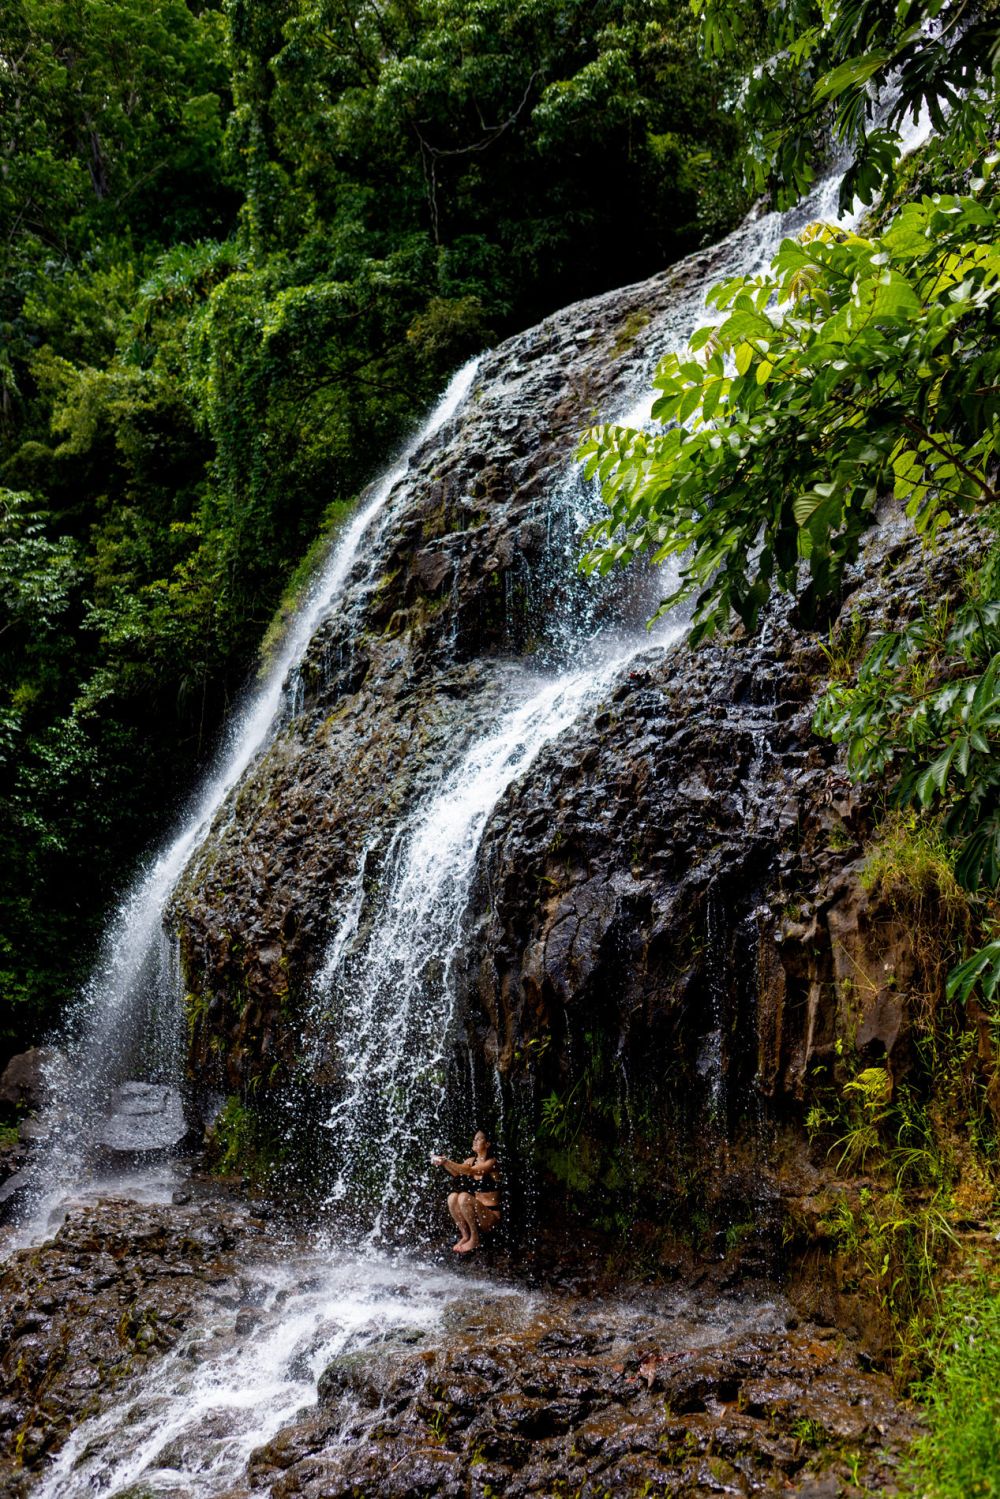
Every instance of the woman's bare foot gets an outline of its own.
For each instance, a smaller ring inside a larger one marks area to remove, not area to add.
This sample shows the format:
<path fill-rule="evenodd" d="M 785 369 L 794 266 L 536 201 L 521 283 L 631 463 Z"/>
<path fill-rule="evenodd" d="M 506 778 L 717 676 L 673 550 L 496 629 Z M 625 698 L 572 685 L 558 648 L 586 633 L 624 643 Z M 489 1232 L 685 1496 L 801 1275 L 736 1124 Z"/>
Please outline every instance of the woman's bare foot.
<path fill-rule="evenodd" d="M 467 1253 L 479 1247 L 480 1241 L 477 1235 L 468 1239 L 454 1246 L 457 1253 Z"/>
<path fill-rule="evenodd" d="M 452 1247 L 453 1252 L 462 1252 L 464 1247 L 468 1245 L 469 1241 L 466 1237 L 461 1237 Z"/>

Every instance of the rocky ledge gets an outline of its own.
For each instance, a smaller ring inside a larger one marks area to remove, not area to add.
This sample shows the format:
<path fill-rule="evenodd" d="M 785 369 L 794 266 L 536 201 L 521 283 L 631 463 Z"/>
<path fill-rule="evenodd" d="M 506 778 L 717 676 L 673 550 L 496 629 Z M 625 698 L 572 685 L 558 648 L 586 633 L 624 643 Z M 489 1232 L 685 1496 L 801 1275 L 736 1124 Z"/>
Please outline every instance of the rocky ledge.
<path fill-rule="evenodd" d="M 766 1288 L 726 1293 L 717 1277 L 700 1290 L 618 1286 L 613 1295 L 565 1282 L 548 1288 L 482 1278 L 483 1267 L 468 1267 L 458 1280 L 447 1267 L 438 1324 L 396 1332 L 390 1323 L 365 1344 L 351 1339 L 318 1378 L 317 1400 L 257 1450 L 223 1495 L 196 1442 L 155 1458 L 172 1491 L 237 1499 L 266 1494 L 276 1499 L 407 1499 L 435 1495 L 458 1499 L 680 1495 L 791 1493 L 818 1499 L 889 1490 L 915 1426 L 913 1413 L 851 1343 L 830 1328 L 799 1323 L 785 1302 Z M 150 1396 L 156 1362 L 184 1337 L 198 1344 L 210 1322 L 225 1348 L 268 1333 L 284 1314 L 280 1295 L 268 1312 L 253 1301 L 253 1264 L 295 1263 L 296 1242 L 245 1207 L 212 1196 L 168 1208 L 108 1200 L 72 1214 L 50 1243 L 14 1254 L 3 1271 L 0 1331 L 0 1488 L 26 1499 L 73 1427 L 114 1405 L 127 1421 L 156 1408 L 171 1382 Z M 212 1440 L 225 1445 L 227 1420 L 242 1434 L 253 1409 L 221 1397 L 212 1414 Z M 316 1274 L 316 1247 L 304 1243 L 301 1276 Z M 302 1377 L 299 1358 L 293 1371 L 274 1368 L 274 1379 Z M 147 1494 L 140 1471 L 130 1494 Z"/>
<path fill-rule="evenodd" d="M 234 1287 L 235 1248 L 248 1252 L 262 1226 L 245 1207 L 216 1198 L 163 1208 L 110 1199 L 72 1211 L 55 1237 L 40 1247 L 16 1251 L 0 1269 L 0 1491 L 12 1498 L 30 1493 L 35 1476 L 80 1422 L 106 1406 L 130 1377 L 171 1346 L 188 1326 L 198 1301 L 213 1287 Z"/>
<path fill-rule="evenodd" d="M 652 1339 L 643 1317 L 618 1311 L 613 1332 L 606 1324 L 607 1308 L 552 1301 L 528 1328 L 514 1332 L 480 1324 L 463 1330 L 445 1347 L 369 1361 L 347 1358 L 330 1366 L 320 1380 L 318 1407 L 252 1456 L 245 1489 L 233 1490 L 228 1499 L 266 1492 L 278 1499 L 355 1499 L 408 1499 L 431 1494 L 456 1499 L 542 1495 L 594 1499 L 631 1496 L 790 1493 L 822 1499 L 890 1489 L 901 1451 L 915 1430 L 911 1412 L 895 1398 L 888 1378 L 867 1372 L 830 1329 L 806 1328 L 724 1338 L 710 1346 L 686 1348 Z"/>

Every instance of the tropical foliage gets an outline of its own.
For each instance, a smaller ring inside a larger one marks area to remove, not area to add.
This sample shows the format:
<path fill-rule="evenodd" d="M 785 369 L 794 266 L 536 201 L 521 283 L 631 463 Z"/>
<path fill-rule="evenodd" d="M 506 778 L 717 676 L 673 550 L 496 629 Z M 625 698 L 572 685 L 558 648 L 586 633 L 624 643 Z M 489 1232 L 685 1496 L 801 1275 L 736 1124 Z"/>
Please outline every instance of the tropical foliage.
<path fill-rule="evenodd" d="M 781 48 L 754 68 L 745 85 L 750 177 L 759 187 L 765 162 L 778 199 L 792 200 L 812 182 L 816 128 L 832 107 L 834 132 L 853 153 L 842 174 L 841 202 L 893 188 L 900 152 L 899 127 L 908 109 L 927 108 L 939 133 L 929 152 L 935 172 L 961 191 L 920 193 L 927 162 L 912 175 L 915 197 L 879 211 L 879 233 L 814 223 L 796 240 L 786 239 L 766 272 L 718 285 L 707 298 L 719 319 L 698 330 L 684 354 L 666 356 L 658 370 L 655 432 L 598 427 L 582 442 L 581 455 L 602 483 L 608 514 L 594 526 L 584 568 L 605 571 L 640 554 L 678 559 L 679 585 L 663 607 L 694 597 L 692 640 L 728 629 L 735 616 L 752 631 L 774 587 L 799 594 L 801 618 L 817 624 L 837 603 L 844 574 L 883 500 L 893 497 L 929 543 L 961 512 L 994 519 L 1000 428 L 1000 229 L 996 197 L 997 7 L 852 1 L 835 7 L 783 6 L 765 10 L 764 41 Z M 995 562 L 971 580 L 966 599 L 944 626 L 935 614 L 875 642 L 855 680 L 833 684 L 817 715 L 817 729 L 846 744 L 851 774 L 886 784 L 889 801 L 934 819 L 955 848 L 957 878 L 971 891 L 992 898 L 1000 882 L 1000 779 L 996 771 L 1000 716 L 1000 585 Z M 756 9 L 734 0 L 703 0 L 705 46 L 725 54 L 750 34 Z M 1000 988 L 1000 942 L 992 941 L 953 972 L 949 989 L 967 999 L 977 986 L 991 1000 Z"/>
<path fill-rule="evenodd" d="M 746 173 L 755 191 L 770 190 L 781 206 L 787 206 L 809 189 L 833 142 L 843 154 L 840 206 L 848 209 L 857 194 L 865 205 L 892 183 L 901 155 L 901 129 L 909 116 L 926 111 L 940 138 L 976 154 L 988 134 L 996 78 L 998 9 L 995 0 L 897 0 L 843 0 L 838 5 L 807 0 L 761 5 L 752 0 L 691 0 L 701 17 L 703 50 L 718 58 L 753 55 L 756 64 L 745 74 L 737 103 L 747 124 Z"/>
<path fill-rule="evenodd" d="M 993 157 L 979 163 L 976 196 L 937 196 L 904 206 L 884 235 L 874 238 L 817 224 L 798 240 L 786 239 L 765 274 L 732 279 L 712 290 L 707 301 L 725 316 L 697 331 L 686 354 L 666 356 L 658 369 L 653 417 L 667 428 L 650 434 L 613 426 L 595 428 L 581 448 L 589 473 L 601 477 L 608 513 L 591 532 L 596 545 L 584 566 L 602 571 L 645 551 L 657 562 L 678 555 L 681 583 L 664 608 L 698 591 L 693 640 L 727 626 L 733 610 L 751 630 L 774 585 L 797 590 L 803 563 L 810 576 L 802 601 L 811 615 L 834 594 L 884 491 L 893 490 L 921 531 L 932 536 L 959 510 L 996 498 L 987 471 L 1000 431 L 1000 227 L 989 192 Z"/>

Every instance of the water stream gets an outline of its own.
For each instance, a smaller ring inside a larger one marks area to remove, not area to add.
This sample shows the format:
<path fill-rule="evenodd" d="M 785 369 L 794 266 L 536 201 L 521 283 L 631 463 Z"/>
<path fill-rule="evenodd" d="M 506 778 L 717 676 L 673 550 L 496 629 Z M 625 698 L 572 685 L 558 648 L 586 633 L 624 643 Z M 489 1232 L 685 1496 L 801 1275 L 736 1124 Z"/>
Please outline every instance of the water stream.
<path fill-rule="evenodd" d="M 293 1246 L 246 1264 L 239 1281 L 201 1299 L 196 1311 L 197 1332 L 185 1337 L 107 1412 L 76 1429 L 34 1492 L 35 1499 L 78 1499 L 99 1494 L 111 1499 L 212 1498 L 238 1486 L 252 1452 L 315 1406 L 319 1377 L 332 1366 L 349 1371 L 364 1362 L 385 1383 L 393 1364 L 417 1352 L 426 1355 L 461 1338 L 487 1344 L 492 1337 L 516 1338 L 534 1325 L 585 1328 L 603 1341 L 609 1359 L 633 1351 L 638 1328 L 643 1339 L 690 1351 L 746 1331 L 768 1331 L 782 1326 L 787 1310 L 780 1299 L 712 1302 L 684 1290 L 612 1301 L 581 1300 L 571 1294 L 530 1291 L 464 1270 L 461 1274 L 414 1256 L 360 1255 L 313 1243 Z M 341 1402 L 326 1449 L 358 1440 L 379 1423 L 379 1411 L 361 1408 L 349 1397 Z"/>
<path fill-rule="evenodd" d="M 335 1137 L 336 1176 L 331 1201 L 348 1200 L 366 1218 L 373 1241 L 383 1238 L 387 1207 L 395 1235 L 408 1235 L 421 1187 L 429 1181 L 427 1167 L 417 1169 L 412 1145 L 434 1145 L 445 1105 L 448 1062 L 453 1049 L 456 999 L 453 971 L 463 943 L 463 920 L 480 840 L 491 813 L 515 778 L 525 773 L 541 751 L 598 701 L 616 674 L 638 651 L 666 647 L 681 636 L 683 626 L 677 622 L 663 624 L 652 637 L 637 634 L 626 644 L 590 650 L 574 671 L 540 682 L 524 702 L 503 716 L 497 728 L 473 745 L 397 837 L 372 920 L 372 937 L 358 952 L 340 927 L 316 984 L 317 1002 L 340 1053 L 344 1082 L 341 1096 L 326 1124 Z M 359 921 L 360 901 L 350 906 L 349 920 Z"/>

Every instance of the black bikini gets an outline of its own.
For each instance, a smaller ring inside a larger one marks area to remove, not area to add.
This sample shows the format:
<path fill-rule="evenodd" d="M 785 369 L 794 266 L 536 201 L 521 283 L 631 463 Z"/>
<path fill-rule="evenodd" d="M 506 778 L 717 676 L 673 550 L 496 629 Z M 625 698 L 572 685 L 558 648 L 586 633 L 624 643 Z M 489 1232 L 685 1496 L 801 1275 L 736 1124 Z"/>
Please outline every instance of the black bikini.
<path fill-rule="evenodd" d="M 473 1195 L 477 1195 L 487 1193 L 499 1195 L 500 1189 L 499 1171 L 490 1172 L 488 1177 L 473 1178 L 468 1189 Z M 481 1204 L 486 1211 L 501 1212 L 501 1206 L 499 1202 L 495 1204 Z"/>

